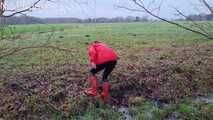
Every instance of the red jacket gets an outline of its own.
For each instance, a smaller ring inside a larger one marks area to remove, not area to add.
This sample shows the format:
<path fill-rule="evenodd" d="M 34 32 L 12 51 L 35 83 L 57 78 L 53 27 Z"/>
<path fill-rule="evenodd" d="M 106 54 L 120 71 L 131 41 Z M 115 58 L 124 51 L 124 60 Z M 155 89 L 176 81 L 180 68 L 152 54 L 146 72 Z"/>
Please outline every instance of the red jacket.
<path fill-rule="evenodd" d="M 117 56 L 115 52 L 116 51 L 112 51 L 114 50 L 106 45 L 107 44 L 101 43 L 94 43 L 90 45 L 88 49 L 88 52 L 90 63 L 95 63 L 96 65 L 99 64 L 105 63 L 105 62 L 117 60 Z"/>

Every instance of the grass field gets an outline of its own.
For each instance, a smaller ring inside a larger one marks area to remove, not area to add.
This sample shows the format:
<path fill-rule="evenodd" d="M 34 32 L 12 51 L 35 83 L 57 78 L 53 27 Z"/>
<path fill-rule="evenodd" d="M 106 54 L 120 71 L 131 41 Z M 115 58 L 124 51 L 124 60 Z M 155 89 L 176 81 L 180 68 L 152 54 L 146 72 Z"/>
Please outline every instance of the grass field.
<path fill-rule="evenodd" d="M 131 113 L 137 120 L 148 120 L 165 119 L 171 117 L 175 114 L 176 119 L 184 119 L 188 120 L 201 119 L 208 119 L 212 118 L 213 109 L 211 103 L 206 104 L 192 100 L 187 100 L 198 96 L 211 94 L 213 90 L 213 63 L 213 41 L 204 39 L 200 36 L 165 23 L 160 22 L 146 23 L 119 23 L 97 24 L 70 24 L 44 25 L 40 24 L 32 25 L 20 25 L 8 26 L 5 30 L 1 31 L 0 50 L 0 83 L 1 87 L 0 91 L 0 101 L 2 101 L 0 105 L 0 117 L 11 119 L 17 118 L 22 119 L 37 119 L 42 116 L 44 116 L 49 119 L 53 118 L 58 119 L 115 119 L 117 118 L 122 119 L 121 114 L 109 107 L 104 106 L 97 108 L 92 104 L 87 102 L 92 100 L 85 97 L 81 90 L 87 86 L 86 81 L 88 73 L 87 44 L 92 41 L 97 40 L 107 43 L 116 50 L 119 56 L 119 61 L 117 66 L 110 79 L 112 85 L 112 89 L 111 93 L 114 98 L 119 100 L 122 99 L 119 104 L 128 104 Z M 51 100 L 67 87 L 68 92 L 63 92 L 58 101 Z M 169 104 L 167 107 L 161 107 L 152 102 L 159 101 Z M 30 96 L 26 96 L 26 91 L 21 89 L 32 90 L 34 94 Z M 22 106 L 22 110 L 13 106 L 17 105 L 12 101 L 18 101 Z M 12 54 L 6 55 L 18 48 L 26 48 Z M 56 48 L 35 47 L 44 45 L 58 47 Z M 11 81 L 15 83 L 19 88 L 15 88 L 11 87 Z M 12 88 L 12 92 L 7 90 Z M 205 113 L 210 111 L 210 115 Z"/>
<path fill-rule="evenodd" d="M 14 65 L 27 65 L 44 63 L 58 63 L 72 61 L 76 61 L 79 63 L 87 63 L 87 58 L 86 49 L 87 47 L 85 43 L 95 40 L 100 40 L 105 42 L 109 44 L 114 48 L 121 54 L 120 56 L 126 55 L 131 52 L 126 51 L 131 51 L 140 50 L 147 47 L 159 47 L 184 46 L 191 44 L 207 43 L 213 43 L 208 41 L 207 41 L 198 36 L 194 34 L 164 23 L 121 23 L 119 24 L 77 24 L 45 25 L 38 25 L 10 26 L 12 33 L 13 37 L 17 38 L 16 42 L 10 41 L 8 42 L 12 42 L 11 44 L 6 41 L 1 42 L 1 48 L 8 47 L 25 47 L 35 45 L 40 45 L 46 42 L 51 35 L 51 38 L 48 42 L 49 44 L 69 49 L 74 49 L 74 52 L 70 53 L 65 53 L 60 51 L 56 51 L 44 49 L 36 50 L 27 50 L 23 51 L 23 54 L 15 55 L 17 56 L 8 57 L 0 61 L 1 64 Z M 91 37 L 86 37 L 87 34 Z M 50 31 L 54 31 L 53 33 Z M 8 31 L 5 32 L 8 33 Z M 44 61 L 41 60 L 44 59 Z"/>

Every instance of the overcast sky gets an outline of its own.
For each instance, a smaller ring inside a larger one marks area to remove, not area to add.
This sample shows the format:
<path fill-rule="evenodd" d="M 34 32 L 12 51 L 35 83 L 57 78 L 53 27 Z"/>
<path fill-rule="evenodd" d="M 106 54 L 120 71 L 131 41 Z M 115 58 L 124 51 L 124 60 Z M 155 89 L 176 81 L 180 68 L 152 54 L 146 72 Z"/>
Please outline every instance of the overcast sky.
<path fill-rule="evenodd" d="M 131 0 L 54 0 L 57 2 L 52 3 L 46 2 L 48 3 L 42 2 L 40 3 L 41 9 L 34 10 L 33 12 L 28 13 L 28 15 L 45 18 L 48 17 L 73 17 L 84 18 L 105 17 L 117 17 L 124 16 L 122 17 L 129 16 L 148 16 L 144 13 L 132 12 L 122 9 L 119 9 L 115 6 L 118 5 L 125 6 L 133 8 L 137 8 L 137 6 L 133 4 L 132 4 Z M 174 18 L 175 10 L 171 7 L 178 7 L 183 13 L 188 14 L 192 14 L 198 11 L 196 10 L 196 6 L 198 6 L 198 0 L 163 0 L 162 6 L 159 14 L 164 17 L 169 18 Z M 7 2 L 7 8 L 16 8 L 20 9 L 30 5 L 31 4 L 37 0 L 6 0 Z M 150 6 L 153 7 L 157 5 L 153 4 Z M 151 1 L 153 0 L 143 0 L 146 1 Z M 146 5 L 150 4 L 147 2 Z M 208 0 L 212 2 L 213 0 Z M 158 1 L 162 1 L 160 0 L 155 0 Z"/>

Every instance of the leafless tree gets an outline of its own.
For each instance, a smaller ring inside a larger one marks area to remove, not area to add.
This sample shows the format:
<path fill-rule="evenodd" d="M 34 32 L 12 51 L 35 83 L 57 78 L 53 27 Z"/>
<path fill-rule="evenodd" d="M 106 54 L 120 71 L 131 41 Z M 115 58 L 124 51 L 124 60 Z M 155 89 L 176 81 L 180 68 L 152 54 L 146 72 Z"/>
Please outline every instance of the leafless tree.
<path fill-rule="evenodd" d="M 160 16 L 156 11 L 160 11 L 162 2 L 158 2 L 163 0 L 152 0 L 148 5 L 144 3 L 149 1 L 147 0 L 128 0 L 135 4 L 138 8 L 134 8 L 134 9 L 130 7 L 126 6 L 116 6 L 119 8 L 125 9 L 130 11 L 141 12 L 146 13 L 152 16 L 153 17 L 168 23 L 179 27 L 188 31 L 190 31 L 194 33 L 198 34 L 208 39 L 213 39 L 213 36 L 211 30 L 213 28 L 211 24 L 210 23 L 204 24 L 199 22 L 193 21 L 195 20 L 190 20 L 191 22 L 190 26 L 184 25 L 180 23 L 175 21 L 169 20 Z M 202 3 L 202 5 L 210 11 L 209 15 L 213 15 L 213 8 L 207 0 L 199 0 L 200 3 Z M 186 15 L 184 15 L 182 11 L 177 8 L 175 8 L 178 14 L 182 16 L 182 17 L 186 17 Z M 156 6 L 157 1 L 159 4 Z M 153 7 L 150 7 L 151 6 Z"/>
<path fill-rule="evenodd" d="M 53 2 L 53 0 L 38 0 L 34 1 L 31 5 L 26 7 L 22 9 L 17 10 L 19 9 L 7 9 L 5 3 L 6 5 L 5 0 L 0 0 L 0 17 L 10 17 L 14 16 L 18 14 L 22 14 L 26 12 L 32 11 L 34 9 L 39 8 L 41 8 L 37 5 L 43 1 Z M 10 12 L 10 14 L 8 15 L 4 15 L 5 12 Z"/>
<path fill-rule="evenodd" d="M 6 6 L 5 0 L 0 0 L 0 44 L 3 43 L 5 43 L 5 41 L 13 41 L 15 42 L 16 38 L 14 37 L 15 35 L 6 36 L 6 39 L 4 36 L 4 31 L 8 30 L 13 31 L 8 26 L 4 24 L 4 18 L 11 17 L 12 17 L 19 14 L 23 14 L 27 12 L 29 12 L 35 9 L 40 8 L 39 6 L 38 6 L 40 2 L 44 1 L 49 2 L 53 2 L 53 0 L 35 0 L 31 5 L 24 8 L 20 10 L 21 9 L 8 9 L 4 6 Z M 0 48 L 0 59 L 2 59 L 8 56 L 13 55 L 20 52 L 24 50 L 31 49 L 37 49 L 42 48 L 53 49 L 66 52 L 70 52 L 73 50 L 65 48 L 61 48 L 57 46 L 52 46 L 48 44 L 48 42 L 52 37 L 55 31 L 55 29 L 53 28 L 47 32 L 51 34 L 47 35 L 46 42 L 47 40 L 47 42 L 43 44 L 35 45 L 23 47 L 20 46 L 16 47 L 6 47 L 12 45 L 7 45 L 10 44 L 14 44 L 15 43 L 8 42 L 7 43 L 9 44 L 6 45 L 2 46 L 1 44 Z M 6 12 L 8 11 L 11 13 L 6 15 L 4 13 Z M 12 31 L 11 34 L 13 34 Z M 13 36 L 11 37 L 9 36 Z"/>

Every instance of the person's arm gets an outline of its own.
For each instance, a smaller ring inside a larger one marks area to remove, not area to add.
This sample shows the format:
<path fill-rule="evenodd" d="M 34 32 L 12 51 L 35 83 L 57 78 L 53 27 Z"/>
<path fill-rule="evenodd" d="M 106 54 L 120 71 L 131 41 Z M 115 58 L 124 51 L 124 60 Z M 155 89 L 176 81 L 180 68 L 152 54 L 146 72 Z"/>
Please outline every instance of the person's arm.
<path fill-rule="evenodd" d="M 97 53 L 94 47 L 95 46 L 90 46 L 88 51 L 90 64 L 92 68 L 96 68 L 96 64 L 95 63 L 96 59 L 96 55 Z"/>

